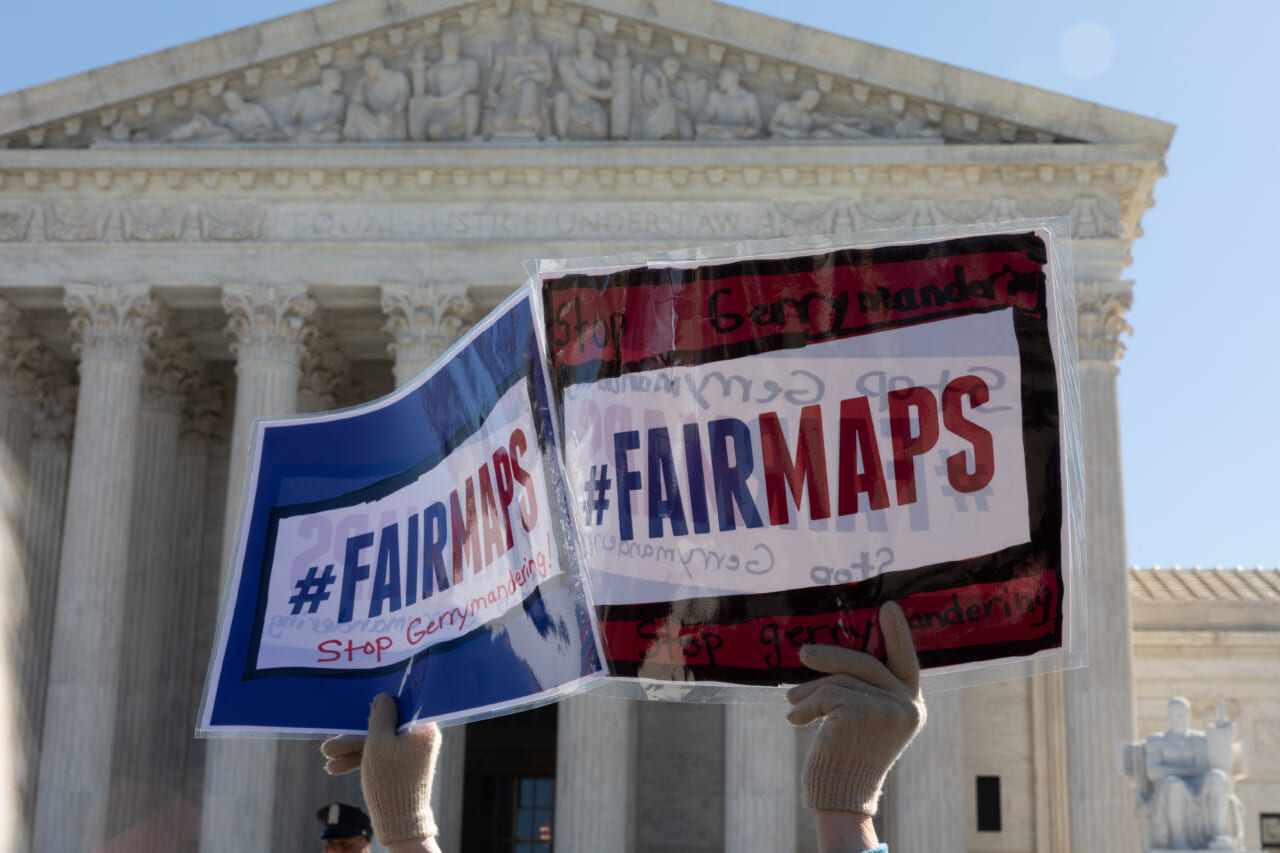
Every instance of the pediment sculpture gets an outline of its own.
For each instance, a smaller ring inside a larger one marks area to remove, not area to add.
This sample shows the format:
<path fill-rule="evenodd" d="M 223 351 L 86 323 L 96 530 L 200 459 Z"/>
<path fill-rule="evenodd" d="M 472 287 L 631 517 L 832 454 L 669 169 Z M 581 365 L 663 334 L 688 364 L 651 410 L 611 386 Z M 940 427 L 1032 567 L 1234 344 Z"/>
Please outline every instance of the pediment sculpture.
<path fill-rule="evenodd" d="M 1243 843 L 1243 807 L 1234 790 L 1240 756 L 1239 744 L 1234 743 L 1235 722 L 1226 715 L 1224 702 L 1218 702 L 1217 714 L 1204 731 L 1190 729 L 1191 709 L 1187 699 L 1176 697 L 1168 703 L 1170 726 L 1166 731 L 1148 736 L 1146 740 L 1121 746 L 1121 769 L 1136 780 L 1138 788 L 1138 811 L 1145 851 L 1187 850 L 1239 851 Z"/>
<path fill-rule="evenodd" d="M 638 47 L 619 37 L 615 28 L 590 27 L 579 17 L 549 25 L 540 37 L 540 16 L 521 4 L 498 16 L 496 25 L 475 28 L 474 15 L 462 29 L 452 24 L 389 45 L 364 43 L 356 53 L 358 66 L 339 67 L 331 49 L 312 72 L 317 76 L 291 89 L 265 87 L 252 98 L 240 89 L 222 88 L 214 109 L 193 104 L 190 114 L 165 127 L 129 128 L 99 138 L 97 144 L 153 142 L 198 146 L 241 144 L 425 143 L 515 139 L 580 141 L 627 140 L 653 141 L 842 140 L 943 142 L 943 132 L 928 119 L 911 113 L 850 115 L 848 97 L 830 113 L 819 108 L 828 95 L 793 74 L 785 80 L 790 91 L 748 81 L 741 63 L 717 58 L 696 63 L 652 50 L 652 39 Z"/>

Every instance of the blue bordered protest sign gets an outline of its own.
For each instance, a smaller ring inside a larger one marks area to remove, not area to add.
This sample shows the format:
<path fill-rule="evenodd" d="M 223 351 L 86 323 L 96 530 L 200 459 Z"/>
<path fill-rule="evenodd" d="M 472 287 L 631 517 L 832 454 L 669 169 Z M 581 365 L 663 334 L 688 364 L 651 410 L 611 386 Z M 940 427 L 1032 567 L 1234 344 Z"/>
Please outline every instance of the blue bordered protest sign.
<path fill-rule="evenodd" d="M 364 732 L 371 697 L 385 691 L 397 697 L 401 721 L 477 719 L 557 697 L 592 680 L 603 667 L 589 595 L 576 568 L 578 552 L 557 464 L 555 430 L 529 290 L 525 287 L 470 332 L 443 360 L 414 382 L 383 399 L 356 408 L 310 416 L 259 420 L 256 424 L 238 546 L 198 724 L 203 734 Z"/>

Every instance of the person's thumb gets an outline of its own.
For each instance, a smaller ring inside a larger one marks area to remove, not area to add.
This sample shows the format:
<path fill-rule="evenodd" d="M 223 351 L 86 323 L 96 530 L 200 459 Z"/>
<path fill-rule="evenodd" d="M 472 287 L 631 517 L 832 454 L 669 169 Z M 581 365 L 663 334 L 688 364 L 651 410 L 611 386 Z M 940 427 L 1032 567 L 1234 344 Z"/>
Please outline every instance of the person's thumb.
<path fill-rule="evenodd" d="M 381 693 L 374 698 L 368 721 L 368 736 L 370 741 L 390 739 L 395 738 L 398 719 L 398 715 L 395 701 L 389 694 Z"/>

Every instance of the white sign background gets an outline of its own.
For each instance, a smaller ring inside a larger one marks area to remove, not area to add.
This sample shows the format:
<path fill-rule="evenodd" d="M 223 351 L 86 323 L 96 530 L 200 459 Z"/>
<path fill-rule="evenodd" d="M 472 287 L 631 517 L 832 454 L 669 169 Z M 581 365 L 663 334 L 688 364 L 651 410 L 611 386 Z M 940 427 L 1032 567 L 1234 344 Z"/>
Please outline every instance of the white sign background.
<path fill-rule="evenodd" d="M 1011 308 L 727 361 L 641 373 L 569 387 L 565 395 L 566 471 L 577 509 L 597 604 L 628 604 L 743 593 L 759 593 L 862 580 L 884 573 L 979 556 L 1030 540 L 1022 430 L 1020 361 Z M 894 487 L 887 393 L 913 386 L 927 387 L 939 402 L 947 381 L 974 374 L 988 385 L 990 400 L 964 411 L 967 419 L 992 433 L 996 474 L 986 487 L 969 495 L 955 490 L 947 480 L 946 457 L 964 451 L 968 470 L 973 467 L 973 447 L 940 424 L 937 444 L 915 461 L 917 502 L 899 507 Z M 758 415 L 777 412 L 790 453 L 794 455 L 801 408 L 820 403 L 833 517 L 810 520 L 807 493 L 798 509 L 788 493 L 789 525 L 769 527 Z M 675 536 L 665 520 L 662 539 L 649 539 L 646 430 L 666 425 L 686 519 L 689 515 L 690 482 L 684 464 L 683 423 L 699 423 L 711 533 Z M 869 512 L 865 495 L 856 514 L 836 516 L 840 400 L 860 396 L 868 397 L 890 500 L 889 508 Z M 765 526 L 747 529 L 738 513 L 736 530 L 719 532 L 705 424 L 719 418 L 739 418 L 751 426 L 753 469 L 746 482 Z M 638 429 L 641 445 L 628 453 L 629 470 L 640 473 L 642 488 L 629 492 L 635 538 L 625 542 L 619 533 L 614 434 Z M 609 506 L 601 515 L 589 508 L 600 493 L 587 486 L 606 464 L 610 473 Z"/>

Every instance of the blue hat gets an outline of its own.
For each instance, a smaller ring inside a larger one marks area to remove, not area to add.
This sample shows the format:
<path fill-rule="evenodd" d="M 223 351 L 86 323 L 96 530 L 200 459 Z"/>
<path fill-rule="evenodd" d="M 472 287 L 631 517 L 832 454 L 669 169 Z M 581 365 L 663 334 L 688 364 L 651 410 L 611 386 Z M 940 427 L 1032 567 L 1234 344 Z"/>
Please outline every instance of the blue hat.
<path fill-rule="evenodd" d="M 323 826 L 320 839 L 337 839 L 361 837 L 372 838 L 372 828 L 370 818 L 359 808 L 346 804 L 334 802 L 317 810 L 317 818 Z"/>

